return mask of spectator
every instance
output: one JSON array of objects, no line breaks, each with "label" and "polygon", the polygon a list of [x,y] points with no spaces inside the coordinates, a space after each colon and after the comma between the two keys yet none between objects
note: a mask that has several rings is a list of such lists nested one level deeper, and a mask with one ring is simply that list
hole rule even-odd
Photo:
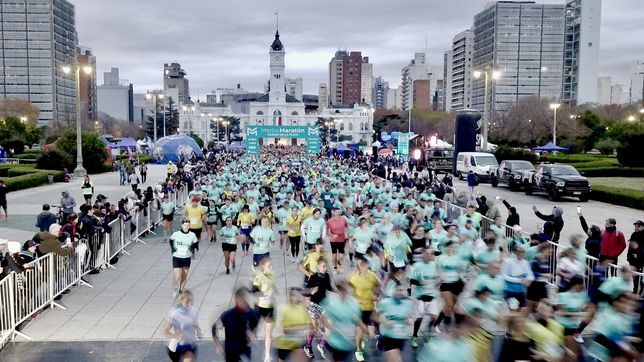
[{"label": "spectator", "polygon": [[588,236],[585,245],[587,253],[592,257],[599,258],[601,248],[602,232],[600,227],[596,225],[593,225],[589,227],[580,209],[578,207],[578,214],[582,228]]},{"label": "spectator", "polygon": [[[629,244],[627,255],[627,260],[632,269],[637,272],[641,273],[644,269],[644,248],[639,241],[635,239],[630,239]],[[633,293],[638,293],[641,283],[643,282],[641,276],[634,274],[633,283]]]},{"label": "spectator", "polygon": [[467,182],[470,193],[473,195],[475,194],[475,188],[478,184],[478,179],[476,175],[474,174],[472,170],[470,170],[467,176]]},{"label": "spectator", "polygon": [[544,215],[539,212],[536,206],[533,206],[533,210],[536,216],[541,219],[545,221],[550,221],[554,223],[554,231],[552,239],[553,242],[557,242],[559,240],[561,231],[564,225],[564,221],[562,216],[563,214],[563,208],[554,206],[550,215]]},{"label": "spectator", "polygon": [[147,178],[147,165],[145,162],[141,162],[139,168],[141,176],[141,182],[144,183],[146,182]]},{"label": "spectator", "polygon": [[62,197],[60,202],[61,210],[63,215],[63,219],[62,222],[65,222],[69,216],[73,213],[74,213],[74,209],[77,205],[75,200],[70,194],[67,190],[62,192]]},{"label": "spectator", "polygon": [[42,212],[38,215],[35,226],[39,229],[40,232],[47,231],[51,225],[57,222],[56,215],[49,211],[51,206],[48,204],[43,204],[42,208]]},{"label": "spectator", "polygon": [[64,240],[69,236],[65,233],[61,233],[61,226],[58,224],[52,224],[48,230],[50,231],[40,232],[35,235],[33,239],[39,244],[36,250],[39,257],[49,253],[54,253],[60,256],[68,256],[75,252],[76,243],[72,243],[71,248],[63,247],[61,244],[60,239]]},{"label": "spectator", "polygon": [[608,218],[605,223],[605,229],[602,234],[600,254],[608,256],[612,263],[616,264],[621,253],[625,250],[626,246],[625,238],[623,233],[616,229],[616,220],[613,218]]},{"label": "spectator", "polygon": [[515,207],[510,204],[504,199],[499,197],[499,199],[509,211],[509,214],[506,220],[506,225],[511,226],[520,225],[520,217]]},{"label": "spectator", "polygon": [[485,214],[486,217],[494,221],[497,217],[501,217],[501,214],[498,208],[492,199],[486,199],[485,203],[486,201],[487,210]]},{"label": "spectator", "polygon": [[481,195],[481,196],[476,198],[476,201],[478,205],[477,211],[482,215],[487,215],[487,211],[489,210],[489,206],[487,204],[487,199],[485,195]]},{"label": "spectator", "polygon": [[127,175],[124,163],[125,162],[121,161],[119,163],[118,169],[119,167],[119,182],[121,186],[125,185],[125,183],[127,180]]},{"label": "spectator", "polygon": [[644,242],[644,221],[640,220],[638,220],[633,224],[634,226],[634,231],[631,235],[629,241],[637,241],[641,246]]},{"label": "spectator", "polygon": [[133,191],[136,191],[138,187],[139,181],[139,179],[135,171],[134,171],[130,174],[129,175],[129,182],[131,186]]},{"label": "spectator", "polygon": [[545,241],[552,241],[554,237],[554,224],[552,221],[548,221],[544,223],[543,229],[538,235],[539,239]]}]

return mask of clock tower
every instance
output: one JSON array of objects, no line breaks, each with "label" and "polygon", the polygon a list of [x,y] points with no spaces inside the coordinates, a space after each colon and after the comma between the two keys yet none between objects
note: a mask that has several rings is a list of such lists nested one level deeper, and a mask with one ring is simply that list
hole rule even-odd
[{"label": "clock tower", "polygon": [[269,93],[269,103],[283,103],[286,101],[285,78],[285,62],[284,60],[285,54],[283,45],[279,38],[279,32],[276,30],[274,42],[271,45],[269,53],[270,57],[270,77],[269,84],[270,88]]}]

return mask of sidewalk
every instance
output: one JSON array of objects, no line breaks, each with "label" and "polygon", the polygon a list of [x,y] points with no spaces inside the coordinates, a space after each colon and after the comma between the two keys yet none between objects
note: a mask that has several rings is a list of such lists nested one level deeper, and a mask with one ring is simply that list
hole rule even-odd
[{"label": "sidewalk", "polygon": [[[82,178],[76,178],[68,183],[57,183],[7,193],[9,220],[5,222],[0,222],[0,237],[14,241],[24,242],[32,237],[37,230],[35,227],[36,217],[42,210],[42,205],[46,203],[59,205],[62,191],[69,191],[79,205],[84,202],[81,191]],[[132,189],[129,185],[119,186],[119,172],[109,172],[90,176],[95,188],[94,196],[101,194],[107,196],[109,202],[116,202]],[[147,182],[138,186],[143,189],[149,186],[154,186],[165,177],[165,165],[149,165]]]}]

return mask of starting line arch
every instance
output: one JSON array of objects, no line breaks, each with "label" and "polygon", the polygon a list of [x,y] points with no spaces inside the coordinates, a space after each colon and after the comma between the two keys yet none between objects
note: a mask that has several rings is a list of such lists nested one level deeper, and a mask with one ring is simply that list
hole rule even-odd
[{"label": "starting line arch", "polygon": [[264,138],[299,138],[307,140],[306,141],[307,154],[319,154],[320,150],[320,138],[318,126],[274,126],[250,125],[246,127],[246,144],[247,154],[252,155],[259,155],[260,151],[259,143],[259,139]]}]

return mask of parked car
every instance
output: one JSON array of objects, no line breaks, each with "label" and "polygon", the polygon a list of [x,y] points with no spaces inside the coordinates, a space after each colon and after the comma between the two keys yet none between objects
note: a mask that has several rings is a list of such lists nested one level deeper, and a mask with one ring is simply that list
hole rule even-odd
[{"label": "parked car", "polygon": [[505,160],[500,163],[499,168],[492,169],[490,174],[491,178],[491,184],[493,187],[497,187],[499,183],[506,184],[513,191],[522,187],[525,180],[533,175],[535,168],[529,161],[519,160]]},{"label": "parked car", "polygon": [[449,148],[431,148],[426,150],[425,158],[428,165],[437,173],[442,172],[446,173],[450,173],[452,169],[453,155],[453,149]]},{"label": "parked car", "polygon": [[462,180],[471,170],[478,176],[479,180],[490,180],[490,169],[498,167],[498,163],[494,155],[489,153],[475,152],[460,152],[457,157],[456,168],[456,176]]},{"label": "parked car", "polygon": [[578,197],[580,201],[585,202],[589,200],[591,191],[591,185],[587,178],[583,176],[572,166],[565,164],[542,164],[537,167],[534,173],[524,184],[526,194],[529,195],[536,191],[539,192],[545,192],[551,200],[555,201],[564,196]]}]

